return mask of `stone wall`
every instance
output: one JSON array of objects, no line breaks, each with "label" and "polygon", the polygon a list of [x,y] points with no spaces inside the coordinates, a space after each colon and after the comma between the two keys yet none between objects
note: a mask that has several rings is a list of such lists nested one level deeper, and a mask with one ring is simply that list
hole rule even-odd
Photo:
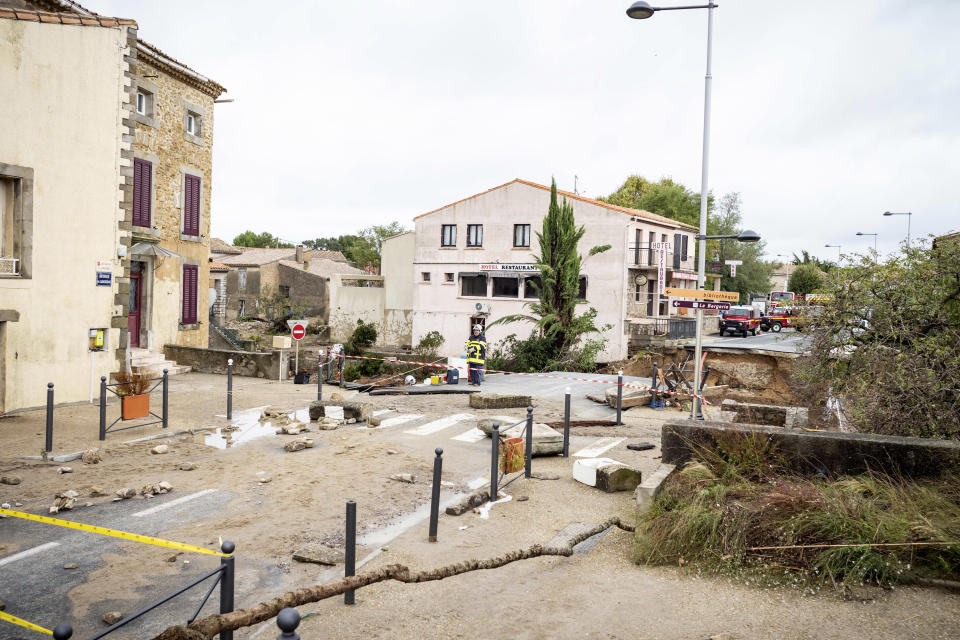
[{"label": "stone wall", "polygon": [[195,372],[227,374],[227,359],[234,359],[234,375],[281,380],[281,372],[286,373],[289,369],[292,350],[265,352],[251,352],[201,348],[167,344],[164,348],[164,354],[167,359],[174,360],[179,364],[191,366]]}]

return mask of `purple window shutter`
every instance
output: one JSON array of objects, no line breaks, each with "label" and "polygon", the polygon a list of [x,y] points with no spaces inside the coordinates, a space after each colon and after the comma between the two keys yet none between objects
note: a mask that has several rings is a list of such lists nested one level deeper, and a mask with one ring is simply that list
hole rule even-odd
[{"label": "purple window shutter", "polygon": [[186,175],[184,187],[184,233],[187,235],[199,235],[200,199],[200,178],[196,176]]},{"label": "purple window shutter", "polygon": [[141,222],[143,227],[150,227],[152,223],[151,197],[152,193],[152,163],[147,161],[141,161],[142,173],[143,182],[145,186],[141,195],[142,199],[141,204]]},{"label": "purple window shutter", "polygon": [[183,324],[195,324],[197,321],[197,293],[198,267],[195,265],[183,265],[183,290],[182,313],[182,320]]},{"label": "purple window shutter", "polygon": [[148,161],[134,158],[134,185],[133,208],[133,225],[147,227],[151,226],[151,210],[152,164]]}]

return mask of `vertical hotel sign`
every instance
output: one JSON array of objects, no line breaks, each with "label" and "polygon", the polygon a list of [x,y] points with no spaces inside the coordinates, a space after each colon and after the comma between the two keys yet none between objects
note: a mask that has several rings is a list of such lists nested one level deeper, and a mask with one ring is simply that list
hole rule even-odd
[{"label": "vertical hotel sign", "polygon": [[654,242],[650,244],[650,250],[656,252],[658,257],[657,266],[658,294],[663,296],[666,285],[667,254],[673,249],[671,242]]}]

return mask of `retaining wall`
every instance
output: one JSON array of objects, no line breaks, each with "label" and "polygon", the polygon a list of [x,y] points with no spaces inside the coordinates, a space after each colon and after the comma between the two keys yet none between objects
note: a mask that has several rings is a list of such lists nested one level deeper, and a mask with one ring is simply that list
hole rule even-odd
[{"label": "retaining wall", "polygon": [[208,349],[168,344],[164,346],[164,354],[167,359],[173,360],[182,365],[188,365],[197,372],[227,374],[227,360],[233,358],[235,375],[264,378],[276,380],[280,379],[280,372],[286,373],[289,369],[292,350],[265,352],[252,352],[232,350]]}]

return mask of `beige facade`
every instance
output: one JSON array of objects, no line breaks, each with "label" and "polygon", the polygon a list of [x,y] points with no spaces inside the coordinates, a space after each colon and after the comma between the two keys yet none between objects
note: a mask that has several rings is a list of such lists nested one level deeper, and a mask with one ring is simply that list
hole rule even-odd
[{"label": "beige facade", "polygon": [[[121,334],[125,326],[124,275],[122,259],[130,236],[119,227],[126,213],[121,206],[125,169],[130,168],[130,143],[124,139],[129,65],[123,58],[130,55],[137,30],[131,21],[92,20],[83,25],[71,18],[40,20],[36,13],[0,10],[0,86],[5,90],[0,105],[0,186],[3,192],[3,257],[8,268],[0,278],[0,412],[43,405],[48,381],[54,383],[56,403],[87,400],[100,376],[115,371],[125,358]],[[104,331],[103,347],[91,345],[90,329]]]},{"label": "beige facade", "polygon": [[384,279],[385,300],[384,305],[384,315],[381,327],[378,331],[378,340],[384,344],[401,346],[412,345],[412,316],[415,286],[413,266],[416,235],[412,230],[384,239],[381,252],[381,273]]},{"label": "beige facade", "polygon": [[[433,329],[444,335],[443,353],[450,356],[460,355],[472,323],[485,324],[505,315],[524,313],[524,302],[533,299],[532,289],[527,287],[526,279],[536,275],[534,254],[538,249],[536,237],[549,206],[550,188],[519,179],[415,218],[415,246],[412,266],[414,286],[412,339],[415,343]],[[678,247],[666,256],[669,264],[665,274],[667,286],[695,288],[694,227],[646,212],[614,206],[570,193],[560,192],[573,206],[576,223],[586,229],[579,246],[582,258],[581,277],[588,301],[578,309],[597,308],[597,326],[611,326],[604,334],[608,344],[600,359],[617,360],[626,357],[633,325],[676,314],[668,299],[657,294],[657,260],[650,260],[649,242],[669,241]],[[487,332],[488,341],[495,344],[513,332],[524,338],[531,330],[531,325],[514,324],[494,327]],[[590,249],[610,245],[609,250],[590,256]]]},{"label": "beige facade", "polygon": [[[224,90],[222,86],[187,68],[150,45],[140,42],[138,46],[133,78],[136,90],[133,94],[135,129],[134,155],[149,174],[148,181],[137,175],[143,187],[149,189],[149,216],[133,216],[132,230],[135,248],[131,257],[131,270],[139,276],[139,291],[136,284],[131,288],[130,307],[139,306],[139,320],[130,319],[130,344],[160,352],[166,343],[206,348],[209,336],[207,324],[210,306],[209,259],[214,101]],[[200,180],[198,229],[192,229],[188,217],[190,196],[187,179]],[[185,300],[188,284],[185,266],[196,267],[196,299]],[[153,244],[176,255],[156,255]],[[197,317],[184,316],[194,303]]]}]

